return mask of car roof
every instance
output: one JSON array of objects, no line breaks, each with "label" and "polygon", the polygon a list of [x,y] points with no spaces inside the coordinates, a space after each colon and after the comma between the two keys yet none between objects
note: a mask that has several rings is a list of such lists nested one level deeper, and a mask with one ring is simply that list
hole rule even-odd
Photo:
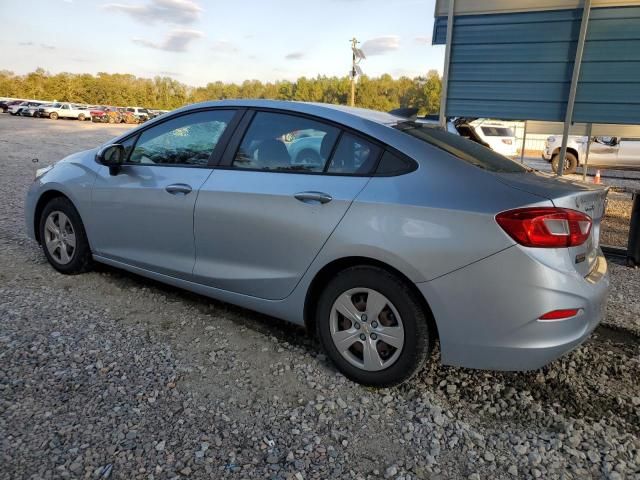
[{"label": "car roof", "polygon": [[348,125],[359,120],[365,120],[383,125],[394,125],[403,120],[403,118],[384,112],[361,108],[330,104],[306,102],[253,99],[238,99],[236,100],[227,100],[203,102],[194,104],[182,108],[178,111],[186,111],[199,108],[208,107],[221,107],[225,106],[241,108],[241,107],[252,108],[264,108],[285,110],[293,112],[302,113],[316,116]]}]

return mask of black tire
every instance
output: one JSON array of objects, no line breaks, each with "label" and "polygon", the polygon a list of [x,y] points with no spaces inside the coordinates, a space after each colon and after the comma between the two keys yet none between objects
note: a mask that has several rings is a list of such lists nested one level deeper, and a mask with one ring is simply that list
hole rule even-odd
[{"label": "black tire", "polygon": [[59,117],[59,115],[55,112],[53,112],[49,114],[49,118],[53,120],[57,120]]},{"label": "black tire", "polygon": [[77,119],[79,120],[77,121],[84,121],[85,119],[85,115],[83,114],[79,114]]},{"label": "black tire", "polygon": [[[381,268],[370,266],[357,266],[348,268],[335,276],[326,286],[318,300],[315,319],[318,338],[328,356],[347,378],[364,385],[374,387],[389,387],[403,383],[411,378],[422,369],[432,350],[435,332],[431,332],[430,313],[426,312],[417,294],[400,278]],[[354,288],[365,288],[375,290],[385,296],[393,305],[401,317],[404,330],[404,343],[398,357],[389,367],[378,371],[368,371],[357,367],[345,359],[336,347],[331,335],[330,325],[332,308],[338,296]]]},{"label": "black tire", "polygon": [[[576,172],[578,165],[578,160],[576,156],[570,152],[566,152],[564,172],[566,174],[573,174]],[[559,161],[560,155],[557,153],[553,155],[551,163],[553,172],[558,174],[559,165]]]},{"label": "black tire", "polygon": [[[51,265],[60,273],[72,275],[87,272],[92,268],[93,262],[90,248],[82,221],[79,214],[74,206],[67,198],[61,197],[57,197],[48,202],[42,212],[39,222],[39,236],[44,254]],[[46,245],[45,238],[45,223],[50,214],[56,211],[64,213],[70,221],[76,238],[76,246],[73,252],[69,263],[63,264],[51,255]]]}]

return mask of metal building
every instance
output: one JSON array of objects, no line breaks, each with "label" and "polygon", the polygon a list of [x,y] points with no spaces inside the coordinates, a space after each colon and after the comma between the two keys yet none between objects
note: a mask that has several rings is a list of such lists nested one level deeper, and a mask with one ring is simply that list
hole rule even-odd
[{"label": "metal building", "polygon": [[[565,142],[571,125],[577,122],[588,124],[640,124],[640,0],[436,0],[433,44],[446,44],[440,121],[444,125],[447,117],[485,117],[509,120],[536,120],[562,122]],[[598,126],[587,128],[596,134]],[[567,150],[564,143],[561,158]],[[560,176],[564,166],[561,161]]]}]

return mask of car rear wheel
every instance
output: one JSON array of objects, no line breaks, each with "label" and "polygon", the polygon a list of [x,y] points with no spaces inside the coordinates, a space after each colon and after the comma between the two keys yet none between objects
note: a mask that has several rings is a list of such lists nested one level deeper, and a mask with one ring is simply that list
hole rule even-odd
[{"label": "car rear wheel", "polygon": [[84,226],[76,209],[68,199],[62,197],[58,197],[51,200],[44,208],[40,220],[39,227],[40,239],[45,256],[51,265],[60,272],[66,274],[76,274],[88,271],[92,265],[92,257]]},{"label": "car rear wheel", "polygon": [[371,266],[356,266],[342,271],[330,281],[320,296],[316,312],[316,324],[318,336],[327,354],[343,374],[352,380],[365,385],[377,387],[388,387],[399,384],[409,379],[421,369],[430,353],[433,339],[430,331],[428,315],[416,294],[406,284],[403,280],[383,269]]},{"label": "car rear wheel", "polygon": [[[567,152],[565,157],[564,174],[572,174],[576,172],[578,164],[578,160],[576,156],[571,152]],[[559,161],[560,157],[559,153],[555,153],[552,158],[552,168],[554,173],[558,173],[559,167]]]},{"label": "car rear wheel", "polygon": [[49,118],[53,120],[57,120],[59,117],[57,113],[56,112],[52,112],[51,114],[50,112]]},{"label": "car rear wheel", "polygon": [[83,114],[79,114],[78,116],[78,120],[80,121],[84,121],[85,119],[85,115]]}]

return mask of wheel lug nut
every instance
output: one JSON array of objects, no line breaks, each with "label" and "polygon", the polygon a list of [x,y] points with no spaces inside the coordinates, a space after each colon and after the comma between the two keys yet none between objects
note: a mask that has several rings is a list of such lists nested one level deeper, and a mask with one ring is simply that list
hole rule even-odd
[{"label": "wheel lug nut", "polygon": [[363,341],[367,340],[366,339],[366,335],[364,334],[360,334],[360,339]]},{"label": "wheel lug nut", "polygon": [[373,321],[371,325],[373,328],[377,328],[378,327],[378,323],[374,321],[374,323]]},{"label": "wheel lug nut", "polygon": [[354,323],[354,328],[356,329],[360,329],[361,327],[359,323]]},{"label": "wheel lug nut", "polygon": [[361,317],[361,321],[363,322],[367,322],[368,318],[366,314],[363,314]]},{"label": "wheel lug nut", "polygon": [[377,338],[377,334],[373,333],[370,336],[372,340],[376,340]]}]

